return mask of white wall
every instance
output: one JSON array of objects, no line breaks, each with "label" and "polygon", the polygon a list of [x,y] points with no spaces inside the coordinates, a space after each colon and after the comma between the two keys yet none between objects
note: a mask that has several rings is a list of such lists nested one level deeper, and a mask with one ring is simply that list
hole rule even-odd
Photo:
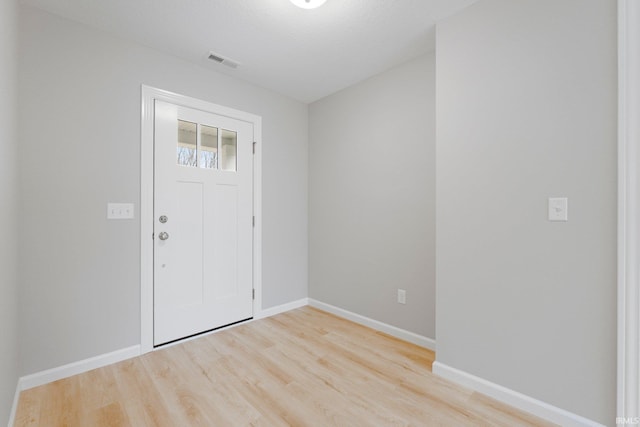
[{"label": "white wall", "polygon": [[[437,361],[607,425],[615,423],[616,324],[616,4],[615,0],[482,0],[437,26],[437,320]],[[569,222],[547,221],[547,198],[551,196],[569,197]]]},{"label": "white wall", "polygon": [[[309,198],[309,242],[310,246],[309,297],[430,338],[435,336],[435,157],[435,75],[434,54],[428,54],[314,103],[310,107]],[[395,301],[398,287],[407,290],[407,305],[400,305]]]},{"label": "white wall", "polygon": [[20,325],[21,373],[28,374],[140,343],[139,219],[128,221],[106,221],[107,201],[134,202],[139,210],[140,166],[140,85],[146,84],[263,116],[263,308],[307,297],[307,106],[274,93],[35,9],[23,6],[20,11],[19,92],[21,228],[20,267]]},{"label": "white wall", "polygon": [[17,276],[16,262],[17,244],[16,173],[17,149],[15,127],[17,60],[16,54],[17,32],[17,3],[13,0],[1,0],[0,5],[0,336],[2,340],[0,347],[0,425],[6,425],[16,389],[18,372],[17,359]]}]

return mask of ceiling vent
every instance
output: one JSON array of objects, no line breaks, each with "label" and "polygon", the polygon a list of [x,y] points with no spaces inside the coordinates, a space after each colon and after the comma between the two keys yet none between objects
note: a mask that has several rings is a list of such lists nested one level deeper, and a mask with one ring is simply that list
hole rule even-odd
[{"label": "ceiling vent", "polygon": [[240,65],[238,62],[213,52],[209,52],[208,59],[216,63],[218,63],[229,67],[235,69]]}]

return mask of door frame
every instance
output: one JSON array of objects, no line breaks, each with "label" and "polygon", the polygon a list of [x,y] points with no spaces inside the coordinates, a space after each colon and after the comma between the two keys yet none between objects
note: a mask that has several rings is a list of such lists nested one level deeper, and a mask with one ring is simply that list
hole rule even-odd
[{"label": "door frame", "polygon": [[154,101],[159,100],[177,105],[200,110],[246,122],[252,123],[254,131],[253,139],[255,150],[253,161],[253,213],[255,217],[255,225],[253,229],[253,287],[255,291],[255,297],[253,301],[253,313],[254,319],[262,310],[262,163],[262,118],[259,116],[153,87],[141,85],[142,106],[141,113],[141,139],[140,145],[141,153],[140,236],[141,270],[140,274],[141,290],[140,294],[141,336],[141,355],[154,350],[153,340],[153,241],[154,163]]},{"label": "door frame", "polygon": [[618,0],[618,250],[618,306],[617,404],[616,417],[635,418],[640,416],[640,166],[640,3],[636,0]]}]

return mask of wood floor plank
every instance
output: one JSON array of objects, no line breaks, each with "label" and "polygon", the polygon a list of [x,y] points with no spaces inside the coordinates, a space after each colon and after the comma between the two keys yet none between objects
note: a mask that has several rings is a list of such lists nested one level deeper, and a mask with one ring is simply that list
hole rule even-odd
[{"label": "wood floor plank", "polygon": [[[77,389],[81,392],[79,397],[81,404],[81,419],[85,425],[105,425],[106,422],[110,422],[114,425],[128,425],[124,416],[118,421],[117,411],[123,408],[118,404],[122,396],[118,389],[112,367],[108,367],[101,369],[96,369],[79,376],[66,379],[72,381],[76,384]],[[98,383],[100,387],[95,386]]]},{"label": "wood floor plank", "polygon": [[30,427],[38,426],[40,423],[40,415],[41,405],[46,397],[41,395],[45,387],[38,387],[26,390],[25,390],[20,393],[15,420],[15,425],[19,426]]},{"label": "wood floor plank", "polygon": [[184,359],[184,352],[179,345],[145,355],[144,362],[151,375],[155,385],[163,397],[170,412],[172,419],[177,419],[180,425],[201,426],[224,425],[233,425],[232,415],[225,410],[219,396],[223,391],[211,389],[209,381],[202,375],[200,370],[196,369]]},{"label": "wood floor plank", "polygon": [[81,398],[78,381],[73,378],[66,378],[45,385],[41,395],[50,397],[43,400],[41,404],[39,426],[69,426],[82,425],[84,411]]},{"label": "wood floor plank", "polygon": [[96,409],[87,414],[86,422],[85,420],[83,425],[88,425],[96,427],[130,427],[133,425],[129,422],[127,414],[124,412],[120,402],[115,402]]},{"label": "wood floor plank", "polygon": [[166,404],[154,384],[149,373],[145,368],[141,358],[135,358],[113,365],[113,370],[119,392],[121,396],[120,400],[128,403],[124,408],[132,425],[136,426],[140,425],[147,426],[168,427],[172,427],[171,417]]},{"label": "wood floor plank", "polygon": [[303,308],[244,324],[152,352],[142,356],[22,392],[19,399],[15,427],[34,426],[143,426],[237,426],[294,427],[315,426],[551,426],[542,420],[433,375],[431,369],[435,356],[431,351],[310,307]]}]

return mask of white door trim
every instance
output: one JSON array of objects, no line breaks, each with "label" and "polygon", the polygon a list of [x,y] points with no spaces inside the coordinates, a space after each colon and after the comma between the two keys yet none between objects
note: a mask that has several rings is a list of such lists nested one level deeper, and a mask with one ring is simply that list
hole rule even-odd
[{"label": "white door trim", "polygon": [[253,312],[256,317],[262,310],[262,214],[262,120],[259,116],[148,86],[142,85],[141,92],[142,99],[141,122],[141,195],[140,203],[141,287],[141,354],[153,351],[153,243],[152,239],[153,227],[153,214],[154,122],[154,100],[159,100],[182,106],[201,110],[243,121],[252,123],[254,130],[255,152],[254,158],[253,207],[255,218],[255,226],[253,232],[253,284],[255,291],[255,298],[253,302]]},{"label": "white door trim", "polygon": [[640,167],[640,2],[636,0],[618,0],[618,64],[619,68],[618,81],[618,115],[619,119],[618,138],[619,161],[618,166],[618,355],[617,378],[617,417],[635,418],[640,416]]}]

